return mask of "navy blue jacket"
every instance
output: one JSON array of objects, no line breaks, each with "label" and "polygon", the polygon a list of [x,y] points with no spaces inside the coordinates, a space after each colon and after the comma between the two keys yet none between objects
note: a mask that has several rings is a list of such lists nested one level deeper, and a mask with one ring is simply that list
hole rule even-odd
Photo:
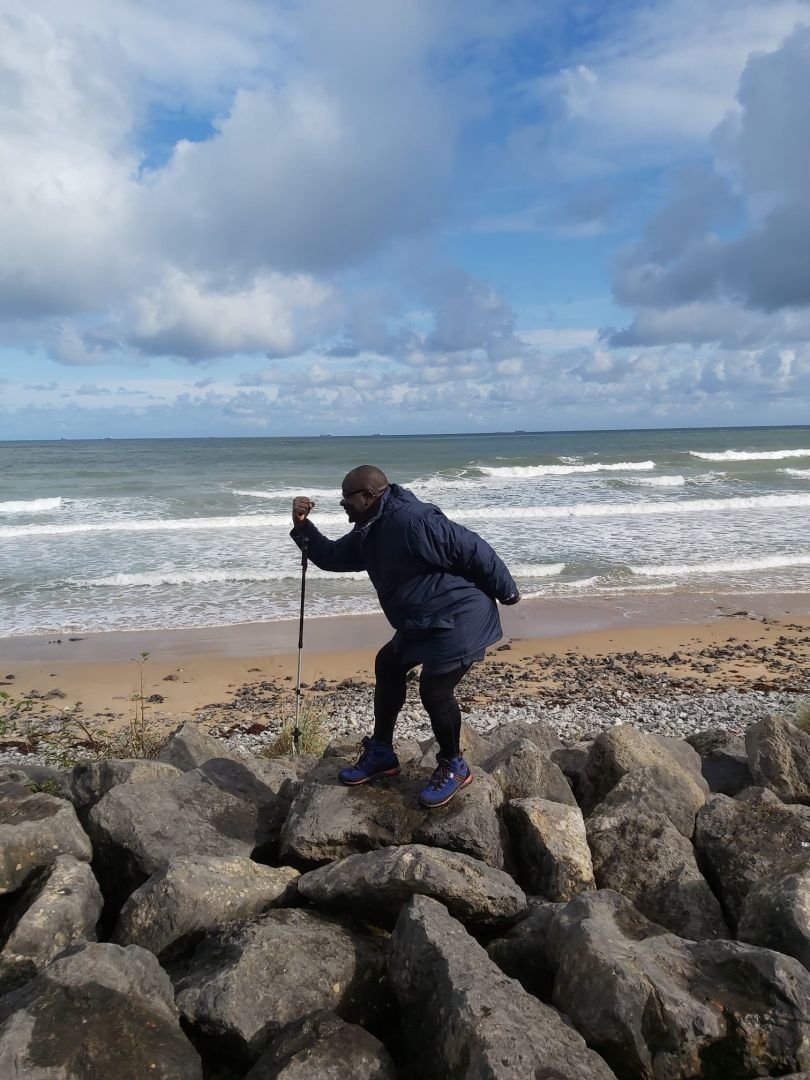
[{"label": "navy blue jacket", "polygon": [[421,662],[428,673],[440,673],[481,658],[486,647],[503,636],[495,600],[506,601],[519,591],[508,570],[491,546],[477,534],[448,519],[437,506],[420,501],[413,493],[393,483],[384,495],[378,515],[367,525],[356,524],[350,533],[335,541],[325,538],[310,520],[290,533],[300,548],[303,537],[308,540],[308,556],[315,565],[326,571],[367,571],[386,617],[397,632],[393,644],[405,663],[411,666]]}]

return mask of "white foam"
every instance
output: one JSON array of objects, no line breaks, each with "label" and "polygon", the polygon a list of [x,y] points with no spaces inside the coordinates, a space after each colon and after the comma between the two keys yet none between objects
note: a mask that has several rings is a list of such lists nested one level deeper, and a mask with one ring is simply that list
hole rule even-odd
[{"label": "white foam", "polygon": [[8,501],[0,502],[0,513],[7,513],[11,514],[24,513],[38,513],[52,511],[60,508],[62,501],[61,497],[54,498],[44,498],[31,500],[15,501]]},{"label": "white foam", "polygon": [[643,471],[655,469],[655,462],[649,460],[638,462],[602,463],[553,465],[521,466],[498,467],[482,466],[476,466],[484,475],[507,479],[515,479],[548,476],[560,476],[615,471]]},{"label": "white foam", "polygon": [[513,577],[528,578],[538,578],[555,576],[561,574],[565,569],[566,563],[542,564],[518,563],[520,564],[510,564],[510,570]]},{"label": "white foam", "polygon": [[801,479],[810,479],[810,469],[803,469],[786,468],[778,470],[783,473]]},{"label": "white foam", "polygon": [[744,461],[767,460],[779,460],[793,458],[810,457],[810,449],[790,449],[775,451],[742,451],[730,450],[719,452],[708,452],[688,451],[687,453],[691,456],[710,461]]},{"label": "white foam", "polygon": [[483,510],[458,510],[448,515],[458,520],[489,519],[539,519],[590,518],[620,516],[648,516],[736,511],[740,510],[810,508],[810,493],[797,493],[786,495],[774,495],[712,499],[686,499],[675,501],[628,503],[617,502],[603,503],[586,503],[557,506],[502,507]]},{"label": "white foam", "polygon": [[639,486],[660,487],[681,487],[685,485],[686,481],[684,476],[680,475],[666,475],[668,476],[648,477],[630,477],[626,478],[625,483]]},{"label": "white foam", "polygon": [[[301,570],[289,571],[284,570],[268,571],[245,569],[158,571],[131,573],[121,573],[90,579],[69,579],[59,584],[82,588],[113,587],[135,587],[197,585],[225,583],[300,581]],[[367,580],[366,572],[323,572],[310,564],[307,575],[314,578],[326,578]]]},{"label": "white foam", "polygon": [[[188,531],[219,531],[241,529],[278,528],[284,526],[291,528],[290,514],[256,514],[252,515],[169,519],[125,519],[97,522],[78,522],[67,524],[8,526],[0,526],[0,539],[9,538],[15,539],[30,536],[50,536],[104,533],[142,533]],[[319,523],[329,524],[341,521],[346,525],[346,519],[343,513],[319,515]]]},{"label": "white foam", "polygon": [[285,499],[290,501],[297,496],[306,494],[311,500],[328,499],[338,502],[341,496],[341,487],[329,488],[311,488],[301,484],[300,488],[284,487],[267,490],[255,489],[232,489],[231,493],[235,496],[273,500],[280,500]]},{"label": "white foam", "polygon": [[701,574],[745,573],[757,571],[810,566],[810,554],[801,554],[796,556],[784,555],[768,556],[750,559],[738,559],[711,561],[710,562],[631,566],[630,570],[634,575],[646,577],[683,576]]}]

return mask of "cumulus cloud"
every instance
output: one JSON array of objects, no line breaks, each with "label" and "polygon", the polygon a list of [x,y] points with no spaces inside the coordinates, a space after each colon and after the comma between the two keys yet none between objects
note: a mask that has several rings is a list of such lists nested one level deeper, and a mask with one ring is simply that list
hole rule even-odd
[{"label": "cumulus cloud", "polygon": [[737,106],[714,132],[715,170],[689,174],[680,180],[679,189],[649,222],[642,239],[624,254],[614,278],[617,300],[639,310],[631,326],[611,337],[614,344],[625,345],[672,341],[717,341],[727,345],[763,345],[773,340],[808,340],[810,328],[810,264],[805,256],[810,242],[810,115],[805,105],[810,96],[810,27],[797,27],[777,50],[750,56],[740,82]]}]

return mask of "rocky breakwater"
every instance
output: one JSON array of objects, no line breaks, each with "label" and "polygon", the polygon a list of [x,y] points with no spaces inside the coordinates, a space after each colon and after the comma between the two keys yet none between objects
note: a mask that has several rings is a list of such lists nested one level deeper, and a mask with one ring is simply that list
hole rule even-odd
[{"label": "rocky breakwater", "polygon": [[435,747],[412,740],[400,743],[402,774],[361,788],[341,788],[335,773],[356,747],[333,742],[322,758],[263,759],[236,752],[189,723],[169,737],[158,761],[85,762],[50,778],[54,794],[34,792],[23,768],[0,774],[0,1076],[24,1080],[142,1080],[146,1077],[271,1080],[405,1077],[576,1080],[737,1080],[810,1074],[810,734],[772,716],[739,735],[702,733],[689,742],[620,725],[566,748],[540,717],[482,733],[463,731],[475,781],[444,809],[420,810],[415,795]]}]

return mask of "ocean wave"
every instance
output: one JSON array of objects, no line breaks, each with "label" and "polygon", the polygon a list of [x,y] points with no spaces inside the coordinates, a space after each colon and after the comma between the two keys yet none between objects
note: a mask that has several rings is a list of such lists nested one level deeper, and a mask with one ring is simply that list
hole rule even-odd
[{"label": "ocean wave", "polygon": [[11,501],[0,502],[0,513],[18,514],[19,513],[38,513],[52,511],[60,508],[62,503],[61,497],[43,498],[31,500]]},{"label": "ocean wave", "polygon": [[780,460],[792,458],[810,457],[810,449],[788,449],[790,450],[767,451],[742,451],[730,450],[719,452],[709,452],[687,451],[688,455],[704,460],[713,461],[745,461],[768,460]]},{"label": "ocean wave", "polygon": [[[301,570],[285,570],[267,571],[245,569],[217,569],[120,573],[96,578],[80,579],[68,579],[62,582],[49,583],[49,587],[62,586],[85,588],[134,587],[200,585],[223,583],[236,583],[300,581]],[[310,564],[307,575],[314,578],[368,580],[365,572],[324,572]]]},{"label": "ocean wave", "polygon": [[477,466],[480,472],[487,476],[509,479],[518,479],[547,476],[564,476],[576,474],[605,472],[610,471],[643,471],[655,469],[655,462],[648,460],[636,462],[602,463],[524,466],[495,467],[485,466]]},{"label": "ocean wave", "polygon": [[285,499],[290,501],[300,495],[305,495],[314,500],[321,499],[339,500],[341,496],[341,490],[339,486],[332,488],[312,488],[304,485],[297,487],[284,487],[267,490],[253,489],[231,489],[231,494],[240,497],[258,498],[268,500],[280,500]]},{"label": "ocean wave", "polygon": [[785,468],[778,471],[796,478],[805,479],[810,479],[810,469],[803,469]]},{"label": "ocean wave", "polygon": [[796,493],[787,495],[772,495],[728,498],[722,499],[686,499],[674,501],[624,503],[620,502],[600,503],[586,503],[557,506],[502,507],[483,510],[458,510],[448,515],[458,520],[469,520],[485,518],[510,519],[541,519],[586,518],[621,516],[653,516],[675,514],[722,512],[759,509],[783,509],[810,508],[810,493]]},{"label": "ocean wave", "polygon": [[623,482],[630,485],[657,487],[681,487],[685,485],[686,481],[684,476],[680,475],[667,475],[669,476],[647,477],[628,477]]},{"label": "ocean wave", "polygon": [[510,570],[513,577],[528,578],[541,578],[555,576],[561,574],[565,569],[566,563],[544,564],[519,563],[517,564],[510,564]]},{"label": "ocean wave", "polygon": [[681,576],[703,574],[743,573],[766,570],[774,570],[798,567],[810,567],[810,554],[792,555],[777,555],[746,559],[734,559],[695,563],[666,564],[662,565],[651,564],[629,567],[633,575],[646,577]]}]

